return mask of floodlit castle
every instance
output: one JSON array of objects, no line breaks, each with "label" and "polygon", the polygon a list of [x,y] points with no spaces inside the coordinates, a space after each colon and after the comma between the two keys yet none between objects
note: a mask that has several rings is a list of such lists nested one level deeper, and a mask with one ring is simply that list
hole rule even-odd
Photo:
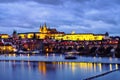
[{"label": "floodlit castle", "polygon": [[39,32],[34,32],[20,33],[17,35],[23,39],[26,38],[30,39],[34,37],[38,39],[42,39],[49,38],[57,40],[74,40],[72,41],[81,40],[79,41],[87,40],[91,41],[96,40],[101,40],[105,38],[105,37],[109,35],[107,34],[108,35],[104,34],[100,34],[86,33],[77,33],[77,34],[74,32],[73,32],[69,34],[65,34],[64,32],[60,32],[55,29],[48,28],[46,24],[42,25],[44,26],[40,26]]},{"label": "floodlit castle", "polygon": [[46,23],[42,26],[40,26],[39,32],[32,32],[22,33],[18,33],[18,36],[23,39],[26,38],[30,39],[36,37],[34,38],[41,39],[50,38],[55,39],[55,37],[61,36],[65,34],[64,32],[60,32],[55,29],[51,29],[47,27]]}]

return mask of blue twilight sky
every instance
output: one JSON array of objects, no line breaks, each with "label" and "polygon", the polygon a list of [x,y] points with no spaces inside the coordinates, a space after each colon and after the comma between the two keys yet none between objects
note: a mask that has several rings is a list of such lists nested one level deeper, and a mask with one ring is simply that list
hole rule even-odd
[{"label": "blue twilight sky", "polygon": [[17,30],[17,32],[36,32],[39,30],[39,26],[44,24],[46,22],[48,26],[49,27],[53,28],[57,28],[58,31],[63,31],[67,33],[69,33],[73,30],[78,33],[101,33],[109,32],[112,35],[120,35],[120,0],[0,0],[0,33],[5,33],[12,34],[13,30]]}]

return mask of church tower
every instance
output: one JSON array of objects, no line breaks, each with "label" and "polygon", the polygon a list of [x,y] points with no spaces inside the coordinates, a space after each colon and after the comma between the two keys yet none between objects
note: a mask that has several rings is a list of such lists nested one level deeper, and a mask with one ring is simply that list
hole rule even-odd
[{"label": "church tower", "polygon": [[42,33],[43,32],[43,28],[40,24],[40,27],[39,32]]},{"label": "church tower", "polygon": [[17,38],[17,32],[18,31],[14,30],[12,36],[14,39]]},{"label": "church tower", "polygon": [[48,31],[46,24],[46,22],[43,27],[43,33],[47,33]]}]

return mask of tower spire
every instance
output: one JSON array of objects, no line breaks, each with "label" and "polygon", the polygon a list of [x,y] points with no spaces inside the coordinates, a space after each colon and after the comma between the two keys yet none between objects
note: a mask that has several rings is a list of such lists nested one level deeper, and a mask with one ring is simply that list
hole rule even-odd
[{"label": "tower spire", "polygon": [[43,33],[47,33],[48,27],[47,29],[46,22],[43,26]]},{"label": "tower spire", "polygon": [[43,28],[40,24],[39,32],[42,32],[43,30]]},{"label": "tower spire", "polygon": [[44,26],[45,27],[47,28],[46,23],[45,21]]}]

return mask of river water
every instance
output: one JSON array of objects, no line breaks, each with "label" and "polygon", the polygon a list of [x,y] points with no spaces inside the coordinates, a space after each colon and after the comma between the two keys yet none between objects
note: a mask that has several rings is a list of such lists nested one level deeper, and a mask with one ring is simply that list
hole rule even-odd
[{"label": "river water", "polygon": [[76,62],[37,62],[21,61],[0,61],[0,80],[82,80],[92,76],[94,76],[102,73],[108,71],[115,69],[118,69],[120,66],[119,64],[110,64],[96,63],[92,63]]}]

